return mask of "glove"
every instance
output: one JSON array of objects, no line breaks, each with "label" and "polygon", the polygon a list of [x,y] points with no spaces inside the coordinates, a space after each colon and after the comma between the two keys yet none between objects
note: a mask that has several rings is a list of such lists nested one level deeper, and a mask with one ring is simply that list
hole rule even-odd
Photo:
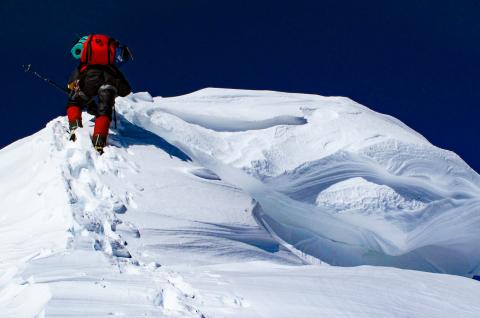
[{"label": "glove", "polygon": [[79,80],[74,80],[76,81],[73,81],[67,84],[67,88],[71,91],[74,92],[78,90],[79,88]]}]

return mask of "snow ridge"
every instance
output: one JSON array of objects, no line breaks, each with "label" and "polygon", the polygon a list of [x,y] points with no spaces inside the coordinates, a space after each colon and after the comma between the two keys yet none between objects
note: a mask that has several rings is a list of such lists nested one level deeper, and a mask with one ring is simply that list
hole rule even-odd
[{"label": "snow ridge", "polygon": [[208,89],[175,98],[154,98],[144,92],[117,99],[120,125],[110,132],[109,145],[101,157],[92,149],[89,136],[93,123],[86,113],[76,143],[68,141],[66,118],[56,118],[43,130],[0,151],[0,195],[3,200],[0,215],[0,305],[2,317],[160,316],[165,317],[317,317],[321,316],[478,317],[479,283],[468,278],[385,267],[359,266],[350,268],[330,266],[325,263],[344,265],[374,264],[471,276],[479,270],[477,261],[479,176],[454,154],[437,148],[397,120],[376,113],[348,99],[284,93],[215,89]]},{"label": "snow ridge", "polygon": [[[394,266],[436,272],[473,276],[479,270],[480,254],[475,243],[480,236],[480,177],[453,153],[434,147],[419,135],[390,117],[376,113],[347,99],[273,92],[229,91],[210,89],[177,98],[157,99],[148,103],[130,103],[128,98],[121,100],[119,109],[129,121],[161,136],[181,149],[197,162],[211,170],[222,179],[240,187],[259,202],[264,213],[264,220],[273,234],[297,249],[332,264],[351,266],[365,264]],[[389,195],[396,197],[395,213],[381,213],[382,207],[375,207],[368,217],[359,217],[365,212],[336,215],[335,209],[328,205],[317,206],[314,201],[331,186],[340,187],[342,183],[356,182],[360,177],[379,189],[391,189]],[[287,126],[282,123],[265,129],[227,132],[212,130],[209,123],[202,126],[198,124],[206,121],[206,115],[230,117],[240,120],[282,115],[303,116],[308,120],[303,125]],[[189,109],[188,119],[180,118]],[[376,191],[376,200],[380,200],[381,191]],[[195,115],[202,119],[191,124]]]}]

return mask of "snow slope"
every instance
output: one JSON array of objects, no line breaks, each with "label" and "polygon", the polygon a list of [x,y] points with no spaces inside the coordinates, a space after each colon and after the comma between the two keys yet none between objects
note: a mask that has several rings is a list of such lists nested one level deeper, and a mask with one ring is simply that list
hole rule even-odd
[{"label": "snow slope", "polygon": [[[469,276],[479,273],[480,251],[476,247],[480,232],[480,176],[454,153],[434,147],[424,138],[397,120],[375,112],[346,98],[270,92],[207,89],[184,96],[130,104],[127,100],[122,101],[119,108],[130,121],[162,136],[227,181],[238,186],[251,195],[260,205],[255,217],[274,235],[295,249],[332,264],[351,266],[365,264],[384,265]],[[326,198],[333,188],[343,187],[349,195],[332,201],[343,201],[349,208],[319,204],[318,198]],[[235,120],[243,123],[245,129],[219,130],[216,123],[224,119],[228,122]],[[362,206],[361,202],[348,202],[350,196],[372,201],[372,207]],[[376,189],[364,194],[365,183]],[[272,127],[267,128],[262,124],[269,119]],[[181,117],[186,113],[190,114],[185,120]],[[257,130],[254,123],[261,123]],[[345,213],[338,213],[339,207]]]},{"label": "snow slope", "polygon": [[[479,262],[473,244],[478,235],[478,175],[452,153],[437,148],[393,118],[375,113],[345,98],[330,98],[310,95],[215,89],[207,89],[175,98],[153,98],[145,92],[116,99],[120,117],[119,129],[111,131],[110,145],[101,157],[94,152],[88,139],[92,124],[86,114],[76,143],[67,141],[65,118],[56,118],[38,133],[0,150],[0,191],[2,202],[0,213],[0,317],[83,317],[87,316],[164,317],[414,317],[478,317],[480,284],[469,278],[386,267],[333,267],[326,263],[345,265],[385,265],[472,276]],[[389,259],[393,255],[400,258],[413,250],[415,255],[401,262]],[[422,247],[436,247],[422,252]]]}]

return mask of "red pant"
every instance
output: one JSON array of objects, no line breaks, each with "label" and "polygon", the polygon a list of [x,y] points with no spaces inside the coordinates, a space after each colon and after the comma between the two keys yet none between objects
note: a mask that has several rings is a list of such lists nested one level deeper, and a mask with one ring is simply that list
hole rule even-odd
[{"label": "red pant", "polygon": [[[104,115],[101,115],[96,117],[94,130],[93,135],[94,136],[99,135],[107,137],[108,135],[109,128],[110,124],[110,120],[108,116]],[[67,109],[67,114],[69,122],[75,121],[78,120],[82,121],[82,112],[80,107],[74,105],[70,105]]]}]

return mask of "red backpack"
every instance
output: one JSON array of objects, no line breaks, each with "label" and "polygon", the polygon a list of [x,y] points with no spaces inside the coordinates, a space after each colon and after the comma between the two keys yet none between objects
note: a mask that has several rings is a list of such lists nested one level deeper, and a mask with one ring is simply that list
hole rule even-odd
[{"label": "red backpack", "polygon": [[119,43],[114,39],[106,35],[96,34],[92,34],[94,35],[89,35],[83,46],[80,62],[87,65],[105,65],[114,64],[115,60],[115,51]]}]

